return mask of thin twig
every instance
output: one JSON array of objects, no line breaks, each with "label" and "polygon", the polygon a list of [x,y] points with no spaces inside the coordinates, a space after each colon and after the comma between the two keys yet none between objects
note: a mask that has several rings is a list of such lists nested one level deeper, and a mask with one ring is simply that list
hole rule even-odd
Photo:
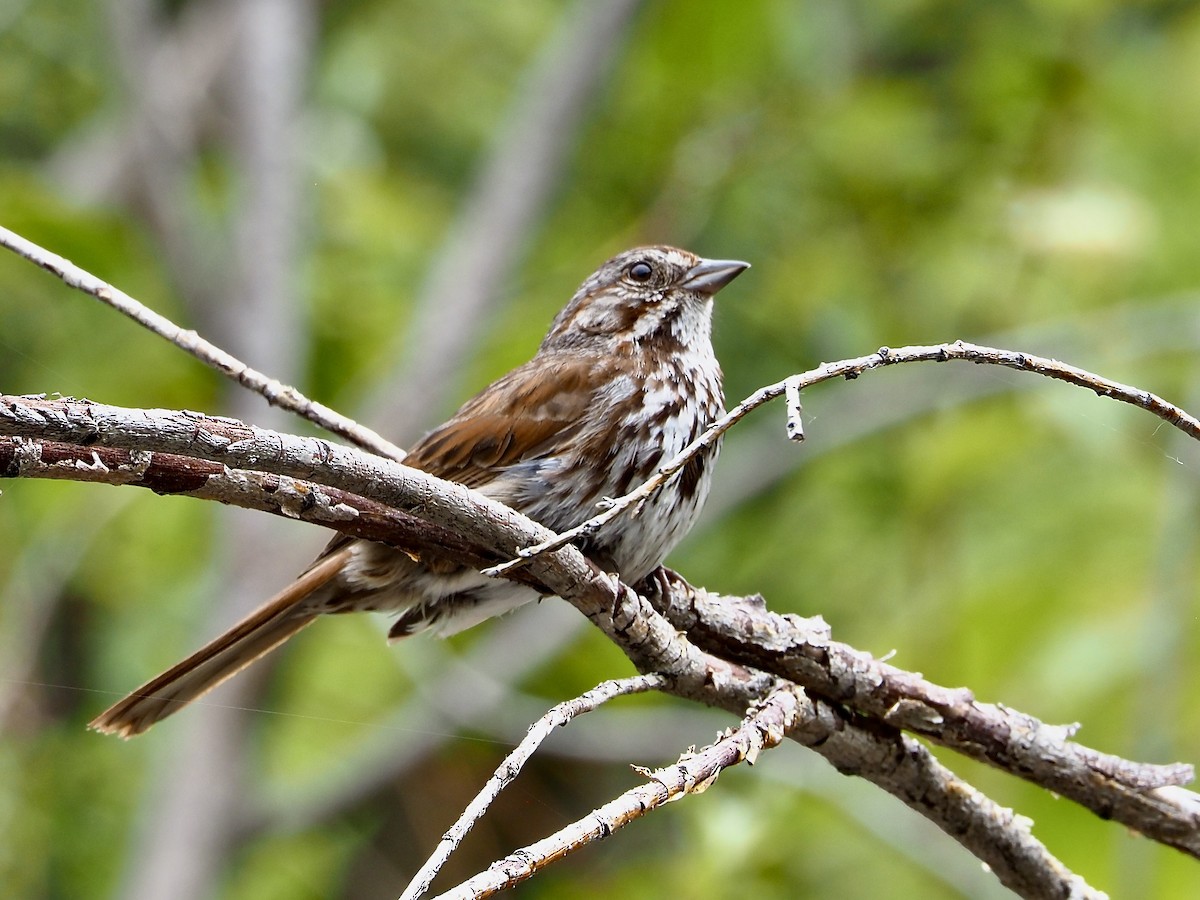
[{"label": "thin twig", "polygon": [[517,851],[443,895],[438,900],[491,897],[528,879],[543,867],[603,838],[668,802],[707,789],[724,769],[743,760],[753,763],[761,751],[777,745],[786,733],[825,756],[844,774],[857,774],[880,786],[932,821],[987,863],[1001,882],[1024,897],[1067,897],[1099,899],[1105,897],[1064,866],[1031,834],[1029,821],[1000,806],[953,774],[916,741],[896,734],[889,736],[846,720],[825,703],[813,702],[796,686],[782,682],[744,718],[740,726],[699,752],[686,754],[674,765],[648,774],[648,783],[633,789],[553,835]]},{"label": "thin twig", "polygon": [[186,330],[78,266],[5,228],[0,227],[0,244],[58,277],[69,286],[96,298],[243,386],[260,394],[271,404],[295,413],[369,451],[398,461],[404,458],[405,452],[370,429],[305,396],[297,390],[257,371],[192,331]]},{"label": "thin twig", "polygon": [[673,765],[645,774],[648,782],[630,790],[551,836],[522,849],[495,863],[487,870],[439,896],[439,900],[488,897],[525,881],[541,868],[611,834],[666,803],[708,789],[723,770],[744,760],[752,764],[762,750],[777,746],[805,712],[808,704],[801,691],[780,681],[781,686],[747,714],[738,728],[727,732],[711,745],[695,753],[686,753]]},{"label": "thin twig", "polygon": [[[593,534],[610,521],[656,492],[694,457],[715,443],[735,424],[755,409],[790,391],[798,405],[800,390],[836,378],[854,379],[872,369],[901,363],[955,360],[1002,366],[1036,374],[1088,388],[1097,394],[1142,408],[1195,439],[1200,439],[1200,420],[1154,394],[1055,360],[1024,353],[957,341],[949,344],[904,347],[895,349],[884,347],[869,355],[827,364],[758,389],[718,420],[635,490],[621,497],[604,501],[604,511],[572,528],[561,532],[556,538],[520,550],[516,558],[483,571],[485,575],[500,576],[527,563],[529,559],[559,548],[581,537]],[[794,423],[789,426],[789,438],[797,435]]]},{"label": "thin twig", "polygon": [[535,232],[541,225],[549,198],[559,189],[566,162],[570,159],[596,95],[604,88],[606,74],[621,54],[631,23],[644,0],[577,0],[564,11],[554,29],[520,77],[512,104],[500,119],[504,124],[479,162],[479,170],[431,264],[417,298],[407,335],[391,356],[402,362],[381,381],[367,407],[372,421],[399,423],[413,437],[435,422],[429,420],[459,386],[458,379],[481,333],[485,332]]},{"label": "thin twig", "polygon": [[607,681],[574,699],[557,705],[550,710],[530,728],[528,734],[508,756],[444,836],[426,862],[409,883],[400,900],[414,900],[424,895],[443,865],[502,790],[516,778],[526,763],[555,728],[566,724],[576,717],[594,710],[604,703],[616,697],[660,689],[666,686],[666,679],[658,675],[642,675]]}]

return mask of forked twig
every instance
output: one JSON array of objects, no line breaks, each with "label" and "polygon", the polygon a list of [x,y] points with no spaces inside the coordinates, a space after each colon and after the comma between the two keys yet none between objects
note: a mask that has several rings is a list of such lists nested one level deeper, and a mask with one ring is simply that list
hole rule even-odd
[{"label": "forked twig", "polygon": [[261,395],[271,404],[294,413],[370,452],[399,461],[406,455],[404,451],[370,429],[307,397],[297,390],[254,369],[192,331],[184,329],[123,292],[60,256],[51,252],[5,228],[0,227],[0,245],[55,275],[69,286],[100,300],[239,384]]},{"label": "forked twig", "polygon": [[948,344],[895,348],[883,347],[870,355],[825,364],[757,390],[716,421],[700,436],[659,469],[654,476],[626,495],[605,501],[603,511],[552,539],[520,550],[516,558],[484,570],[485,575],[500,576],[524,565],[533,557],[558,549],[579,538],[593,534],[613,519],[658,491],[694,457],[716,442],[735,424],[755,409],[784,394],[789,398],[788,437],[793,440],[802,439],[803,432],[798,425],[800,390],[836,378],[854,379],[872,369],[903,363],[961,361],[1002,366],[1036,374],[1088,388],[1097,394],[1142,408],[1193,438],[1200,439],[1200,421],[1183,410],[1154,394],[1055,360],[1020,352],[956,341]]},{"label": "forked twig", "polygon": [[[684,754],[674,765],[644,773],[648,780],[554,834],[513,853],[444,894],[437,900],[462,900],[489,897],[529,879],[543,867],[608,836],[664,804],[707,789],[725,769],[744,760],[752,764],[761,751],[776,746],[787,735],[815,748],[844,773],[862,775],[930,818],[989,865],[1002,883],[1025,897],[1070,897],[1093,900],[1106,897],[1058,861],[1030,832],[1030,822],[986,797],[940,764],[927,749],[909,737],[882,735],[841,718],[827,704],[815,703],[796,685],[780,681],[774,690],[751,708],[737,728],[724,731],[711,746]],[[840,757],[848,749],[858,762],[851,764]],[[871,765],[859,771],[863,759],[878,756]]]},{"label": "forked twig", "polygon": [[657,690],[666,685],[664,676],[651,674],[607,681],[571,700],[557,705],[531,726],[526,736],[504,761],[443,837],[426,862],[409,883],[399,900],[414,900],[424,895],[445,862],[503,789],[513,781],[554,728],[565,725],[577,716],[593,711],[604,703],[617,697]]},{"label": "forked twig", "polygon": [[762,750],[777,746],[805,712],[808,704],[801,691],[793,685],[782,683],[780,687],[749,712],[738,727],[724,732],[714,743],[699,751],[686,753],[673,765],[653,771],[641,770],[647,780],[555,834],[515,852],[467,881],[439,896],[438,900],[487,897],[527,880],[541,868],[609,835],[664,804],[707,789],[723,770],[744,760],[752,764]]}]

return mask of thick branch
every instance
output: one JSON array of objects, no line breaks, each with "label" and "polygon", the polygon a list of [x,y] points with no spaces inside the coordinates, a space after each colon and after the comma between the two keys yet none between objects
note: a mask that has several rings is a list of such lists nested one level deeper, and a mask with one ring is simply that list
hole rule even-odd
[{"label": "thick branch", "polygon": [[[301,518],[420,553],[449,553],[480,565],[505,556],[524,541],[554,538],[547,529],[471,490],[397,464],[318,440],[290,437],[196,414],[128,410],[77,401],[49,401],[42,398],[0,397],[0,431],[44,438],[7,438],[0,442],[0,473],[145,485],[160,491],[216,499]],[[573,545],[531,560],[522,575],[574,604],[622,649],[640,671],[661,673],[666,692],[740,714],[779,684],[756,664],[784,665],[778,649],[766,645],[753,666],[737,660],[727,647],[711,654],[690,641],[640,594],[596,570]],[[1040,880],[1036,872],[1059,871],[1036,861],[1040,853],[1014,854],[1009,846],[996,861],[988,856],[1007,840],[1021,846],[1020,830],[989,801],[957,786],[944,785],[932,758],[892,726],[924,727],[920,708],[894,703],[875,723],[817,701],[819,727],[798,729],[793,735],[842,770],[875,782],[964,842],[1012,885]],[[957,715],[974,707],[966,695],[918,683],[907,695],[943,704],[939,714]],[[987,821],[1007,822],[1006,839],[997,841]],[[72,441],[73,447],[44,440],[49,435]],[[899,684],[918,677],[900,672],[893,681]],[[1044,885],[1031,895],[1060,895]],[[956,726],[970,735],[971,715]],[[327,483],[295,478],[303,472]]]},{"label": "thick branch", "polygon": [[325,526],[362,538],[385,543],[415,555],[457,561],[481,567],[497,555],[465,540],[452,530],[347,491],[261,471],[237,469],[183,455],[102,447],[89,448],[60,442],[0,437],[0,477],[26,477],[144,487],[162,495],[181,495],[269,513]]},{"label": "thick branch", "polygon": [[1016,710],[977,701],[969,690],[944,688],[829,638],[829,629],[822,620],[771,613],[760,596],[745,598],[713,595],[674,576],[666,600],[657,604],[675,626],[700,647],[724,659],[769,672],[809,688],[829,700],[938,743],[1058,793],[1093,811],[1193,856],[1200,857],[1200,797],[1190,790],[1158,791],[1193,781],[1194,767],[1184,764],[1158,765],[1131,762],[1072,742],[1073,726],[1051,726]]},{"label": "thick branch", "polygon": [[[985,863],[1002,883],[1021,896],[1031,898],[1104,898],[1058,861],[1030,832],[1031,822],[1001,806],[953,774],[919,742],[877,722],[863,721],[821,701],[813,701],[816,717],[790,736],[823,754],[842,774],[860,776],[882,788],[928,819]],[[835,728],[825,723],[841,723]]]},{"label": "thick branch", "polygon": [[[550,532],[517,513],[463,488],[398,464],[319,441],[270,433],[223,419],[210,419],[194,414],[130,411],[79,402],[0,397],[0,431],[55,434],[87,446],[50,448],[63,456],[56,462],[32,451],[37,442],[7,440],[4,473],[141,483],[172,492],[223,492],[238,503],[303,518],[399,546],[416,538],[411,517],[445,526],[469,545],[478,544],[477,556],[507,554],[524,539],[542,540]],[[686,639],[642,597],[597,570],[572,546],[530,561],[528,576],[574,604],[618,644],[641,671],[663,674],[667,692],[739,714],[769,691],[775,682],[763,672],[705,652]],[[806,742],[841,770],[862,775],[900,797],[952,834],[961,834],[963,792],[947,789],[942,802],[930,803],[927,766],[879,766],[864,761],[895,757],[899,733],[886,724],[863,730],[834,708],[819,704],[829,724]],[[148,448],[192,449],[200,459],[177,463]],[[300,481],[286,473],[314,472],[337,489]],[[992,817],[983,804],[969,802],[975,820]],[[125,450],[106,463],[100,451]],[[230,467],[235,463],[258,466],[263,472]],[[396,509],[374,509],[359,491],[372,501]],[[988,829],[981,824],[967,832],[985,834]],[[105,445],[128,443],[132,451]],[[421,546],[418,551],[437,552],[437,547]],[[219,458],[225,465],[204,467]],[[971,848],[982,856],[987,848]]]},{"label": "thick branch", "polygon": [[[9,443],[1,470],[13,475],[142,484],[163,493],[182,493],[213,500],[205,492],[221,493],[224,501],[315,522],[364,537],[373,529],[381,542],[399,545],[399,539],[381,536],[377,519],[356,520],[362,505],[349,497],[315,489],[310,479],[356,494],[456,533],[462,540],[502,559],[523,543],[551,539],[554,533],[511,509],[465,487],[390,461],[317,440],[292,437],[196,414],[104,407],[79,401],[50,401],[38,398],[0,397],[0,433],[73,442],[91,452],[106,448],[129,451],[131,456],[96,466],[89,454],[38,466],[41,450]],[[670,676],[674,693],[700,700],[731,679],[751,684],[760,677],[708,657],[676,635],[675,629],[642,598],[601,572],[572,545],[539,559],[529,572],[534,582],[575,605],[624,650],[636,667]],[[230,480],[215,469],[156,456],[163,453],[221,463],[233,471]],[[748,700],[740,697],[736,708],[744,709]],[[278,475],[297,480],[280,483]],[[283,489],[282,500],[272,495]]]}]

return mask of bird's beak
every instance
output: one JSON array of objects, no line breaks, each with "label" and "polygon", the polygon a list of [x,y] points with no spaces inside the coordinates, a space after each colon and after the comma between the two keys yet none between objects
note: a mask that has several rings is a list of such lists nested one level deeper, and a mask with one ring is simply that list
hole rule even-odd
[{"label": "bird's beak", "polygon": [[687,272],[680,286],[686,289],[709,295],[715,294],[751,266],[747,262],[735,260],[713,260],[703,259]]}]

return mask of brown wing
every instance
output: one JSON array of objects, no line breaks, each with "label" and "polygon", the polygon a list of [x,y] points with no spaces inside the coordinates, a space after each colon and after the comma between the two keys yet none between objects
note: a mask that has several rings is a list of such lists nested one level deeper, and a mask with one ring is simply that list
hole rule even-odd
[{"label": "brown wing", "polygon": [[[499,379],[464,404],[453,417],[418,441],[403,462],[407,465],[474,488],[486,482],[494,470],[548,453],[558,440],[568,437],[577,427],[588,405],[593,402],[596,383],[604,383],[596,371],[605,361],[573,354],[571,359],[536,358]],[[341,533],[335,535],[317,560],[348,544],[353,538]]]},{"label": "brown wing", "polygon": [[417,442],[404,463],[450,480],[475,488],[486,482],[496,470],[550,452],[555,444],[575,431],[594,396],[599,360],[575,357],[559,360],[540,357],[502,377],[462,406],[452,418]]}]

